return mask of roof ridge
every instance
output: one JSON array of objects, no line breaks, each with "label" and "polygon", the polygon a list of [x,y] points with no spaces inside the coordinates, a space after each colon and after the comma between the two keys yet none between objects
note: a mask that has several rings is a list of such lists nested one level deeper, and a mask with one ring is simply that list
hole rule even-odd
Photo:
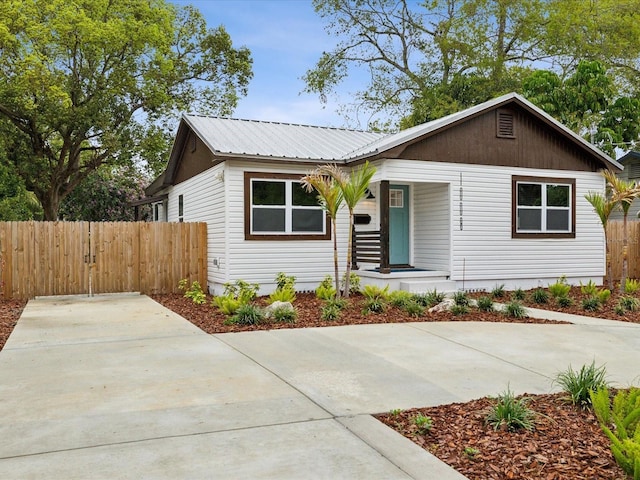
[{"label": "roof ridge", "polygon": [[335,130],[352,132],[385,135],[381,132],[377,132],[369,130],[356,129],[352,128],[342,127],[322,126],[298,123],[284,122],[262,120],[238,118],[223,116],[214,116],[198,114],[184,113],[183,117],[197,117],[205,119],[214,119],[253,123],[278,125],[311,128],[323,130]]}]

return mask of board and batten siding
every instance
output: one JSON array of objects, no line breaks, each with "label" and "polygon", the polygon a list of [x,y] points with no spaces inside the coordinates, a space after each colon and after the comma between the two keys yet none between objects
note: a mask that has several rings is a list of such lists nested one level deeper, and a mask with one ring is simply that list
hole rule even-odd
[{"label": "board and batten siding", "polygon": [[[417,192],[429,191],[430,184],[448,183],[450,187],[449,208],[451,213],[450,230],[451,279],[457,281],[460,288],[489,288],[498,283],[504,283],[508,288],[544,286],[565,274],[572,283],[590,279],[601,281],[604,274],[604,233],[598,218],[584,196],[588,191],[602,191],[604,184],[602,176],[596,172],[579,172],[537,169],[398,160],[386,160],[384,166],[384,176],[391,182],[411,182],[415,185],[425,183],[416,188],[415,221],[415,260],[423,260],[424,252],[420,235],[424,234],[418,223],[423,209],[434,209],[433,199]],[[563,178],[576,178],[576,239],[511,239],[512,175]],[[441,196],[448,195],[444,189]]]},{"label": "board and batten siding", "polygon": [[225,240],[226,225],[225,206],[226,199],[225,192],[225,164],[222,163],[211,168],[172,187],[169,192],[168,203],[168,222],[179,222],[178,211],[179,195],[183,195],[183,222],[207,222],[208,245],[207,249],[208,269],[208,285],[225,283],[228,279],[226,258],[228,246]]},{"label": "board and batten siding", "polygon": [[[333,259],[333,240],[245,240],[244,223],[244,172],[251,172],[304,175],[313,169],[313,165],[285,165],[274,163],[254,163],[246,161],[227,161],[227,169],[225,175],[225,182],[227,197],[227,255],[228,281],[242,280],[260,284],[260,294],[269,293],[275,289],[275,277],[280,272],[296,277],[296,289],[300,291],[315,289],[325,276],[334,272]],[[339,214],[338,243],[340,273],[343,274],[346,263],[346,257],[348,214],[344,208]],[[219,289],[220,285],[216,284],[213,289]]]}]

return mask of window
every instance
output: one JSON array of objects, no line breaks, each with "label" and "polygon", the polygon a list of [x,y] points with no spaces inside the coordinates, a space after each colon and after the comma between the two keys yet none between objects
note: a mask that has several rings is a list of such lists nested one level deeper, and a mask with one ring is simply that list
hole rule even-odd
[{"label": "window", "polygon": [[183,223],[184,219],[184,196],[179,194],[178,199],[178,221]]},{"label": "window", "polygon": [[327,216],[318,203],[316,192],[306,192],[300,182],[300,176],[271,174],[251,173],[246,172],[245,177],[245,239],[252,239],[303,239],[330,239],[330,231]]},{"label": "window", "polygon": [[403,208],[404,206],[403,190],[399,189],[389,189],[389,206],[392,208]]},{"label": "window", "polygon": [[513,210],[512,215],[512,237],[517,238],[546,237],[575,238],[575,180],[531,177],[513,177],[512,179]]}]

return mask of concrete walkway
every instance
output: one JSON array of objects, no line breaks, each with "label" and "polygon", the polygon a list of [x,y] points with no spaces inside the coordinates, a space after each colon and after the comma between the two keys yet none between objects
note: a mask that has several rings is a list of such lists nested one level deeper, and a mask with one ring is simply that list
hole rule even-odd
[{"label": "concrete walkway", "polygon": [[443,480],[464,478],[417,446],[374,420],[369,414],[395,409],[458,402],[500,393],[509,387],[517,393],[545,393],[553,391],[551,380],[559,370],[588,363],[606,364],[611,382],[623,386],[640,383],[640,325],[589,319],[574,325],[497,324],[468,322],[395,324],[285,330],[209,335],[146,297],[137,295],[107,295],[94,297],[49,297],[30,301],[0,357],[0,478],[98,479],[129,478],[177,479],[221,478],[434,479]]}]

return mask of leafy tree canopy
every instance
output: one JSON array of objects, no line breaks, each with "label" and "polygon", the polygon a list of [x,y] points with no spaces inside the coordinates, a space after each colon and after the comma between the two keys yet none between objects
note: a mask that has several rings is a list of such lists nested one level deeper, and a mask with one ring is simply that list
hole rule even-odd
[{"label": "leafy tree canopy", "polygon": [[316,11],[326,22],[326,31],[342,39],[333,50],[323,53],[316,66],[305,73],[306,90],[326,98],[355,69],[366,69],[371,81],[354,95],[354,109],[387,115],[397,120],[402,118],[401,126],[406,127],[430,120],[510,91],[520,91],[522,80],[543,64],[562,78],[566,72],[574,70],[580,59],[600,60],[607,70],[611,70],[616,84],[624,83],[629,90],[637,90],[640,67],[640,0],[600,0],[593,2],[578,0],[430,0],[423,2],[404,0],[313,0]]},{"label": "leafy tree canopy", "polygon": [[0,12],[0,116],[11,123],[8,158],[28,189],[34,192],[43,207],[45,219],[56,219],[61,201],[80,183],[103,164],[125,164],[141,160],[143,155],[150,159],[167,150],[167,119],[174,118],[175,112],[193,109],[218,114],[230,114],[240,95],[244,95],[252,74],[250,52],[245,48],[234,48],[230,37],[223,27],[208,29],[200,13],[192,7],[179,7],[160,0],[3,0]]}]

